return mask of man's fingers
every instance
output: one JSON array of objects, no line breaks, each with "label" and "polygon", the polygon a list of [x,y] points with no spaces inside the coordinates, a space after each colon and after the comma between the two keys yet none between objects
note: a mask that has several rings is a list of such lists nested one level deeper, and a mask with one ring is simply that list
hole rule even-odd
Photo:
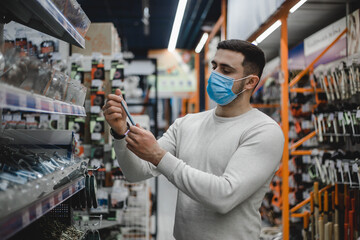
[{"label": "man's fingers", "polygon": [[104,111],[104,114],[121,113],[123,112],[122,109],[122,108],[114,106],[112,106],[108,108]]},{"label": "man's fingers", "polygon": [[128,144],[128,145],[135,146],[136,145],[136,141],[132,138],[128,135],[130,134],[128,134],[125,139]]},{"label": "man's fingers", "polygon": [[138,124],[135,126],[130,126],[130,131],[136,134],[140,134],[143,133],[144,129],[140,128],[140,125]]},{"label": "man's fingers", "polygon": [[120,103],[123,99],[122,97],[114,94],[109,94],[107,97],[108,101],[111,100],[115,101],[116,102]]},{"label": "man's fingers", "polygon": [[107,120],[113,120],[118,118],[122,118],[122,114],[120,113],[114,113],[107,115]]},{"label": "man's fingers", "polygon": [[103,111],[110,107],[114,106],[117,107],[122,107],[121,103],[117,102],[113,100],[108,100],[104,106],[103,107]]},{"label": "man's fingers", "polygon": [[122,98],[122,93],[120,89],[118,87],[115,91],[115,95],[121,96]]},{"label": "man's fingers", "polygon": [[133,140],[132,141],[137,143],[138,141],[138,135],[134,133],[132,133],[131,131],[127,134],[129,138],[129,139]]}]

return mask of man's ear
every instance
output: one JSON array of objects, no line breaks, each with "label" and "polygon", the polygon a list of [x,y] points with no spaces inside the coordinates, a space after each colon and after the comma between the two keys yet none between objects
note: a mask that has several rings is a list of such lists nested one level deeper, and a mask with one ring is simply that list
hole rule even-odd
[{"label": "man's ear", "polygon": [[259,81],[259,77],[256,75],[250,75],[252,76],[248,79],[247,80],[247,81],[244,88],[250,90],[250,89],[254,89]]}]

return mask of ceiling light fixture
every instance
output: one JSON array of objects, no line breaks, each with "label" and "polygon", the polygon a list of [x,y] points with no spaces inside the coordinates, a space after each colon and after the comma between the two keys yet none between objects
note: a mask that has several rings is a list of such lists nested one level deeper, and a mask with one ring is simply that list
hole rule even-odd
[{"label": "ceiling light fixture", "polygon": [[304,4],[307,0],[302,0],[300,1],[296,4],[289,10],[291,12],[289,13],[293,13]]},{"label": "ceiling light fixture", "polygon": [[254,45],[258,45],[260,43],[265,39],[281,25],[281,21],[279,20],[278,20],[272,25],[258,37],[257,36],[256,40],[252,42]]},{"label": "ceiling light fixture", "polygon": [[185,9],[187,2],[187,0],[179,0],[179,1],[175,17],[174,21],[170,38],[168,47],[168,51],[172,52],[173,51],[175,50],[178,37],[180,29],[181,24],[183,19]]},{"label": "ceiling light fixture", "polygon": [[209,35],[207,34],[209,33],[203,33],[203,34],[196,48],[195,47],[195,52],[198,53],[200,53],[205,44],[207,40]]}]

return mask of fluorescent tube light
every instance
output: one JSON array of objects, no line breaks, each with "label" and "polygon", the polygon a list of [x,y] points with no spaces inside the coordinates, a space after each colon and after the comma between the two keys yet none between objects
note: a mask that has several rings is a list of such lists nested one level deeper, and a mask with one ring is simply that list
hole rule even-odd
[{"label": "fluorescent tube light", "polygon": [[179,1],[175,17],[174,21],[170,38],[168,47],[168,51],[172,52],[173,51],[175,50],[178,37],[180,29],[181,24],[183,19],[185,9],[187,2],[187,0],[179,0]]},{"label": "fluorescent tube light", "polygon": [[281,25],[281,21],[279,20],[278,20],[272,25],[258,37],[256,39],[253,43],[255,45],[259,44],[260,43],[266,38],[273,32]]},{"label": "fluorescent tube light", "polygon": [[291,14],[292,13],[295,12],[298,8],[302,6],[307,0],[302,0],[300,1],[296,4],[289,10]]},{"label": "fluorescent tube light", "polygon": [[207,34],[209,33],[203,33],[203,34],[196,48],[195,47],[195,52],[198,53],[200,53],[207,40],[209,35]]}]

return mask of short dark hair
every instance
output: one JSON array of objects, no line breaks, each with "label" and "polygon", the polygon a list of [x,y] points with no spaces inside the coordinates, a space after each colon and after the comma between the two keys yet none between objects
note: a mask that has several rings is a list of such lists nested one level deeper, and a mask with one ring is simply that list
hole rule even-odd
[{"label": "short dark hair", "polygon": [[244,59],[242,65],[244,68],[245,74],[248,75],[252,74],[256,74],[259,78],[260,79],[262,74],[265,63],[265,56],[263,51],[258,47],[249,42],[241,40],[233,39],[229,40],[225,40],[218,43],[217,48],[218,49],[223,49],[230,50],[242,53],[244,55]]}]

